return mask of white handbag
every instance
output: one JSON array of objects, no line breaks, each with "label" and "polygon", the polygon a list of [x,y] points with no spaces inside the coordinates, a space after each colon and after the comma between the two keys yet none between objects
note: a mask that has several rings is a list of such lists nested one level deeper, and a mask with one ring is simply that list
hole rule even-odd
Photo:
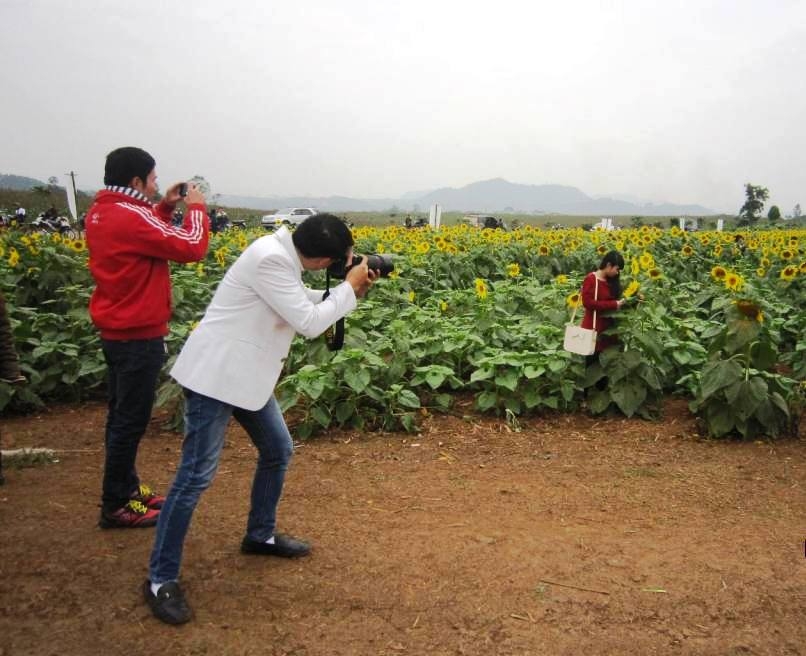
[{"label": "white handbag", "polygon": [[[563,346],[564,350],[573,353],[586,356],[594,354],[598,335],[597,331],[594,329],[583,328],[574,324],[577,308],[575,307],[571,317],[570,322],[566,325]],[[598,279],[595,282],[595,300],[598,300]],[[596,326],[596,310],[594,310],[593,317],[593,326]]]}]

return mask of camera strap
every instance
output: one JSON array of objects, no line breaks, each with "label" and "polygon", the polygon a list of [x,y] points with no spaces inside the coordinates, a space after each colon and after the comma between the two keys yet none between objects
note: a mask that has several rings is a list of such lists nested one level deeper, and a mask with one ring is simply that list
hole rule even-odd
[{"label": "camera strap", "polygon": [[[338,319],[335,325],[330,327],[325,331],[325,335],[327,346],[330,351],[336,351],[342,348],[344,340],[344,317]],[[323,301],[329,297],[330,293],[330,273],[326,270],[326,289],[322,298]]]}]

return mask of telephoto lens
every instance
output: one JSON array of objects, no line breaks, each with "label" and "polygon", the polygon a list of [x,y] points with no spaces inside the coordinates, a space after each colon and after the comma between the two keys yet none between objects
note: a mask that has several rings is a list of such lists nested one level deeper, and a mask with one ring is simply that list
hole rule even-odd
[{"label": "telephoto lens", "polygon": [[[394,266],[391,255],[385,254],[366,254],[368,268],[379,272],[380,277],[388,277],[394,270]],[[330,276],[334,278],[342,279],[346,277],[348,271],[354,266],[360,264],[363,260],[363,256],[353,256],[352,260],[348,265],[344,259],[333,263],[327,270]]]}]

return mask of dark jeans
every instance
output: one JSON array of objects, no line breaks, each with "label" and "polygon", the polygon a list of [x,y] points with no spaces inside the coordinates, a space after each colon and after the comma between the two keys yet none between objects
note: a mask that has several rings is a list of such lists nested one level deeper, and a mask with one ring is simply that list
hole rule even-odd
[{"label": "dark jeans", "polygon": [[135,465],[139,443],[150,421],[158,377],[166,358],[164,339],[160,337],[146,340],[102,340],[103,353],[108,366],[108,390],[109,398],[105,437],[106,450],[102,497],[102,507],[105,512],[111,512],[123,507],[137,490],[140,484]]},{"label": "dark jeans", "polygon": [[281,496],[285,476],[293,451],[293,442],[276,399],[272,396],[264,407],[256,411],[248,411],[185,389],[185,437],[182,448],[182,460],[159,516],[155,540],[150,560],[150,579],[153,584],[178,580],[184,543],[195,508],[202,493],[211,484],[216,473],[228,423],[231,416],[245,429],[257,449],[258,459],[251,490],[251,505],[246,528],[246,537],[261,543],[274,535],[277,507]]}]

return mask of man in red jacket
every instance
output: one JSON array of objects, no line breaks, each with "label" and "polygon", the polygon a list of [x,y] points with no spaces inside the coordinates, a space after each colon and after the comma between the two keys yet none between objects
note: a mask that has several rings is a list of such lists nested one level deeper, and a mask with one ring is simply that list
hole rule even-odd
[{"label": "man in red jacket", "polygon": [[[209,220],[206,214],[204,195],[194,186],[178,183],[169,187],[160,203],[152,206],[151,200],[157,192],[155,161],[145,150],[124,146],[109,153],[106,160],[103,190],[99,191],[86,216],[86,237],[90,258],[89,267],[96,284],[89,306],[91,316],[100,333],[104,356],[108,366],[109,403],[105,434],[106,453],[99,527],[104,528],[129,528],[155,526],[163,499],[140,481],[135,466],[138,446],[150,420],[158,377],[167,355],[164,341],[171,313],[171,290],[169,260],[184,263],[198,261],[206,255],[209,237]],[[181,227],[171,225],[175,204],[184,199],[188,209]]]}]

